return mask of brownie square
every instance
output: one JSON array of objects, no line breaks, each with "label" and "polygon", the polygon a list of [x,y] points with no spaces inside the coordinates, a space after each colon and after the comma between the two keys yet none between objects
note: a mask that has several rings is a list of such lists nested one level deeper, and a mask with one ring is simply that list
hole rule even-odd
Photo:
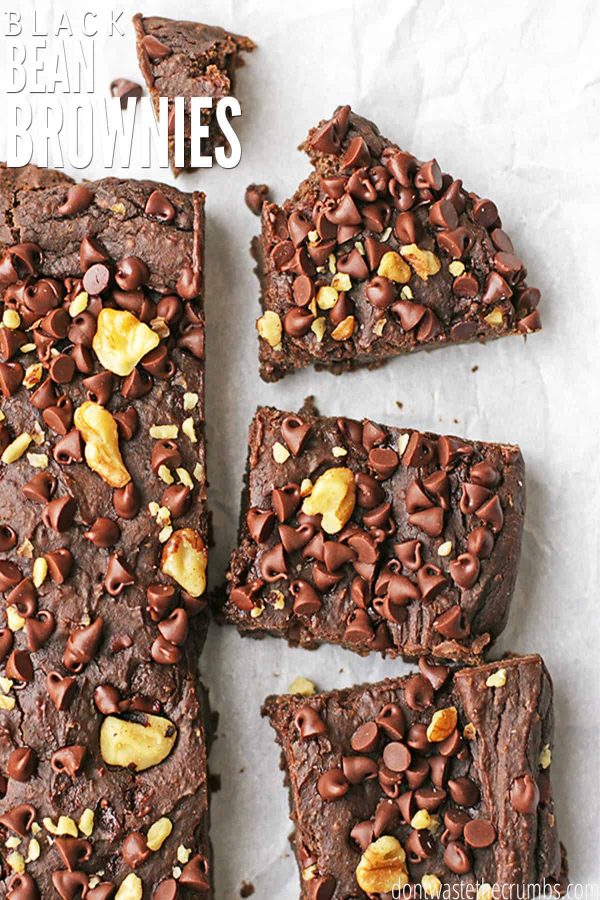
[{"label": "brownie square", "polygon": [[[191,171],[189,110],[189,98],[194,97],[213,97],[213,109],[202,110],[202,122],[210,128],[202,155],[211,155],[216,147],[224,145],[224,138],[216,122],[215,111],[219,99],[232,95],[235,89],[235,71],[244,64],[240,52],[251,52],[256,46],[249,38],[230,33],[221,28],[195,22],[177,21],[160,17],[147,17],[137,14],[133,19],[135,29],[139,64],[157,112],[161,96],[170,98],[185,97],[186,120],[184,127],[184,168],[176,166],[174,159],[174,118],[169,128],[171,166],[176,177],[183,169]],[[169,109],[175,114],[172,104]]]},{"label": "brownie square", "polygon": [[347,419],[319,417],[310,403],[298,414],[260,407],[250,427],[246,485],[243,495],[238,547],[232,552],[223,616],[243,633],[255,636],[278,635],[304,647],[333,642],[363,654],[372,651],[415,658],[425,653],[444,659],[475,661],[505,626],[517,571],[525,506],[524,464],[518,447],[474,441]]},{"label": "brownie square", "polygon": [[448,888],[473,888],[472,892],[440,895],[491,898],[491,888],[549,884],[560,892],[566,885],[566,859],[561,859],[550,781],[553,733],[552,683],[540,656],[516,657],[453,673],[423,657],[418,674],[309,697],[287,695],[267,698],[263,711],[276,731],[290,793],[291,817],[296,828],[292,840],[301,874],[300,897],[304,900],[338,900],[371,897],[404,896],[396,889],[417,884],[431,897]]},{"label": "brownie square", "polygon": [[205,588],[207,525],[204,427],[203,194],[185,194],[159,183],[108,178],[78,186],[64,175],[29,166],[22,170],[0,168],[0,287],[3,314],[0,330],[1,454],[0,589],[3,599],[0,626],[0,818],[1,896],[14,897],[153,897],[159,900],[192,894],[210,896],[205,702],[196,680],[197,660],[206,633]]},{"label": "brownie square", "polygon": [[329,119],[312,128],[302,146],[315,169],[284,204],[262,203],[262,232],[252,245],[261,284],[262,316],[258,319],[260,374],[265,381],[276,381],[289,372],[310,365],[337,372],[362,366],[373,367],[396,355],[468,341],[483,341],[510,334],[528,334],[542,327],[538,309],[540,292],[526,284],[526,270],[502,224],[495,203],[463,188],[462,181],[442,172],[436,160],[424,162],[381,135],[376,125],[343,106]]}]

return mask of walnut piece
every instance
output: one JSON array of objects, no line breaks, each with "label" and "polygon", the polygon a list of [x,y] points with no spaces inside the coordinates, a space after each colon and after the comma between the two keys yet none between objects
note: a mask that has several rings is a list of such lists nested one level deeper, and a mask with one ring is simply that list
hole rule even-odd
[{"label": "walnut piece", "polygon": [[161,571],[172,578],[188,593],[194,597],[199,597],[204,593],[206,586],[207,552],[205,544],[201,536],[194,529],[186,528],[175,531],[164,545],[161,561]]},{"label": "walnut piece", "polygon": [[100,752],[105,763],[139,772],[159,764],[168,757],[174,746],[178,730],[168,718],[147,714],[142,721],[133,721],[110,715],[105,718],[100,729]]},{"label": "walnut piece", "polygon": [[137,317],[127,310],[105,308],[100,311],[97,320],[97,328],[92,344],[93,350],[104,368],[119,376],[128,376],[144,356],[159,345],[160,338],[149,326],[141,322]]},{"label": "walnut piece", "polygon": [[408,880],[408,873],[406,863],[406,854],[398,839],[392,836],[384,835],[372,843],[366,848],[356,869],[356,879],[359,886],[364,892],[370,895],[391,893],[394,889],[406,887]]},{"label": "walnut piece", "polygon": [[350,518],[355,506],[355,486],[354,475],[350,469],[342,467],[332,467],[321,474],[315,482],[311,493],[304,501],[302,511],[308,515],[322,515],[322,529],[329,534],[335,534],[341,531]]},{"label": "walnut piece", "polygon": [[117,488],[123,487],[131,481],[131,477],[124,464],[119,447],[118,430],[116,421],[111,413],[100,404],[90,401],[86,401],[75,411],[74,418],[75,427],[79,430],[85,443],[85,459],[90,469],[100,475],[103,480],[112,487]]}]

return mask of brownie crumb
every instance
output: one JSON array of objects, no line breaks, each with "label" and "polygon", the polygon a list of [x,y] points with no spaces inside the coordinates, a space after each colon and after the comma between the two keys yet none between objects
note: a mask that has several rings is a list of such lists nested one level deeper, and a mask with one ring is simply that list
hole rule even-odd
[{"label": "brownie crumb", "polygon": [[244,881],[241,885],[240,890],[240,897],[245,898],[249,897],[255,893],[255,888],[253,884],[249,882]]}]

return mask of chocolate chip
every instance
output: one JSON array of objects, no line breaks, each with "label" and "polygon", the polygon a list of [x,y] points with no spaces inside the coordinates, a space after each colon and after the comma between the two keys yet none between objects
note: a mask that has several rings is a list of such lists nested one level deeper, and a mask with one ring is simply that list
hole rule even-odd
[{"label": "chocolate chip", "polygon": [[128,866],[134,870],[140,866],[150,856],[151,852],[147,845],[146,838],[139,832],[131,832],[124,840],[121,849],[121,855]]},{"label": "chocolate chip", "polygon": [[263,184],[256,184],[252,183],[246,188],[245,195],[245,202],[247,206],[253,214],[259,216],[261,212],[263,204],[269,200],[269,189],[267,185]]},{"label": "chocolate chip", "polygon": [[492,823],[486,819],[472,819],[464,825],[464,838],[466,845],[474,849],[481,849],[490,846],[496,839],[496,832]]},{"label": "chocolate chip", "polygon": [[318,711],[310,705],[306,704],[300,708],[296,714],[294,721],[302,739],[306,739],[325,734],[327,730],[326,726]]},{"label": "chocolate chip", "polygon": [[171,202],[161,190],[156,189],[148,197],[145,207],[145,214],[165,224],[169,224],[174,221],[176,213],[175,208]]},{"label": "chocolate chip", "polygon": [[49,501],[42,514],[43,521],[46,526],[58,532],[64,532],[73,524],[77,506],[76,501],[68,495]]},{"label": "chocolate chip", "polygon": [[434,690],[429,681],[421,675],[413,675],[405,682],[404,689],[406,702],[410,709],[417,711],[422,711],[428,708],[433,703]]},{"label": "chocolate chip", "polygon": [[142,87],[136,83],[124,78],[117,78],[112,81],[110,85],[110,92],[113,97],[119,98],[121,108],[126,110],[128,103],[128,98],[140,99],[144,93]]},{"label": "chocolate chip", "polygon": [[66,645],[63,657],[63,663],[69,672],[79,674],[95,656],[99,647],[104,623],[102,617],[98,617],[87,626],[77,627],[70,632]]},{"label": "chocolate chip", "polygon": [[472,780],[465,776],[462,776],[448,781],[448,789],[453,801],[458,805],[464,807],[472,807],[479,803],[480,795],[479,788]]},{"label": "chocolate chip", "polygon": [[294,598],[293,606],[294,614],[302,616],[310,616],[315,614],[321,607],[322,603],[321,599],[312,586],[307,582],[300,579],[296,579],[290,583],[290,592]]},{"label": "chocolate chip", "polygon": [[322,799],[327,802],[331,802],[341,798],[349,791],[350,784],[343,772],[341,768],[334,767],[323,773],[319,778],[317,782],[317,790]]},{"label": "chocolate chip", "polygon": [[83,277],[83,286],[85,291],[92,296],[96,296],[102,294],[109,287],[111,280],[111,272],[109,266],[103,262],[95,263],[88,268]]},{"label": "chocolate chip", "polygon": [[532,814],[536,812],[540,799],[540,791],[538,785],[529,773],[518,777],[513,782],[510,789],[510,802],[513,809],[522,814]]},{"label": "chocolate chip", "polygon": [[9,754],[6,766],[7,773],[10,778],[20,782],[28,782],[36,770],[37,763],[37,759],[35,751],[29,747],[20,747],[15,749]]},{"label": "chocolate chip", "polygon": [[93,203],[94,196],[91,190],[84,185],[73,185],[68,189],[65,201],[55,210],[58,216],[65,217],[75,215],[84,211]]},{"label": "chocolate chip", "polygon": [[126,519],[133,519],[138,514],[141,502],[136,488],[132,481],[122,488],[118,488],[113,491],[113,504],[116,514],[120,517]]},{"label": "chocolate chip", "polygon": [[46,687],[51,700],[57,710],[62,711],[68,709],[74,697],[77,687],[76,680],[71,676],[63,676],[59,673],[55,671],[50,671],[46,677]]},{"label": "chocolate chip", "polygon": [[466,874],[471,871],[472,865],[470,854],[466,847],[462,843],[455,841],[451,841],[445,848],[443,859],[445,864],[451,872],[460,875]]},{"label": "chocolate chip", "polygon": [[210,890],[210,886],[208,878],[209,867],[207,859],[199,854],[195,854],[183,868],[181,875],[178,882],[194,891],[202,893]]},{"label": "chocolate chip", "polygon": [[82,770],[87,748],[81,745],[72,745],[61,748],[53,753],[50,760],[51,766],[54,771],[58,773],[65,773],[72,778],[76,777]]},{"label": "chocolate chip", "polygon": [[73,555],[70,549],[66,547],[63,547],[43,554],[48,566],[49,575],[55,584],[62,584],[66,581],[70,574],[74,563]]},{"label": "chocolate chip", "polygon": [[478,557],[472,553],[467,552],[460,555],[450,563],[450,574],[454,582],[461,588],[468,589],[472,587],[476,582],[479,575],[480,566]]},{"label": "chocolate chip", "polygon": [[450,639],[454,639],[459,640],[468,636],[470,629],[464,613],[459,605],[456,605],[451,607],[435,619],[433,626],[435,631]]},{"label": "chocolate chip", "polygon": [[405,730],[405,719],[401,708],[397,704],[389,703],[382,708],[375,720],[376,724],[381,728],[390,739],[395,740],[402,740]]}]

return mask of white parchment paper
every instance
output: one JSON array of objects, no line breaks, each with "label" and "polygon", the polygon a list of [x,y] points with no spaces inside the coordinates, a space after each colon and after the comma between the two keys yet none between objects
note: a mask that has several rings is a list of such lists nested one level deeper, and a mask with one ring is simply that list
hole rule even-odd
[{"label": "white parchment paper", "polygon": [[[539,651],[544,657],[555,682],[556,742],[552,770],[561,836],[569,849],[572,881],[599,885],[599,786],[600,704],[598,696],[600,483],[599,479],[600,205],[600,7],[592,0],[507,0],[496,4],[465,0],[306,0],[302,2],[153,0],[142,12],[205,21],[251,36],[260,45],[239,75],[237,94],[242,104],[242,161],[234,171],[208,170],[178,178],[177,187],[207,192],[208,423],[210,494],[217,543],[210,560],[213,582],[221,580],[235,538],[248,422],[258,403],[296,409],[307,394],[315,394],[321,411],[520,444],[527,463],[528,507],[522,561],[510,623],[494,651]],[[395,361],[378,371],[333,376],[308,370],[272,386],[259,381],[255,329],[258,290],[247,247],[259,224],[243,206],[243,191],[249,181],[268,182],[277,200],[287,197],[309,168],[295,148],[311,125],[345,101],[378,123],[382,131],[425,160],[433,156],[468,187],[497,201],[505,226],[528,267],[530,283],[542,288],[544,332],[528,339],[510,338],[485,346],[458,347]],[[403,663],[360,658],[331,646],[312,652],[289,649],[283,641],[241,639],[233,630],[211,627],[200,667],[221,722],[210,763],[223,782],[212,803],[212,839],[215,851],[217,898],[233,900],[246,880],[261,900],[292,900],[298,896],[297,872],[288,843],[287,797],[270,728],[258,715],[264,696],[281,691],[300,673],[326,690],[409,670]],[[107,92],[111,79],[122,75],[140,81],[131,26],[124,38],[96,38],[97,93]],[[76,17],[86,10],[124,9],[123,22],[139,9],[131,0],[111,5],[94,0],[37,3],[17,0],[2,7],[19,9],[30,29],[33,8],[50,24],[65,10]],[[133,166],[112,173],[172,182],[170,171]],[[98,166],[70,174],[92,178],[109,174]]]}]

